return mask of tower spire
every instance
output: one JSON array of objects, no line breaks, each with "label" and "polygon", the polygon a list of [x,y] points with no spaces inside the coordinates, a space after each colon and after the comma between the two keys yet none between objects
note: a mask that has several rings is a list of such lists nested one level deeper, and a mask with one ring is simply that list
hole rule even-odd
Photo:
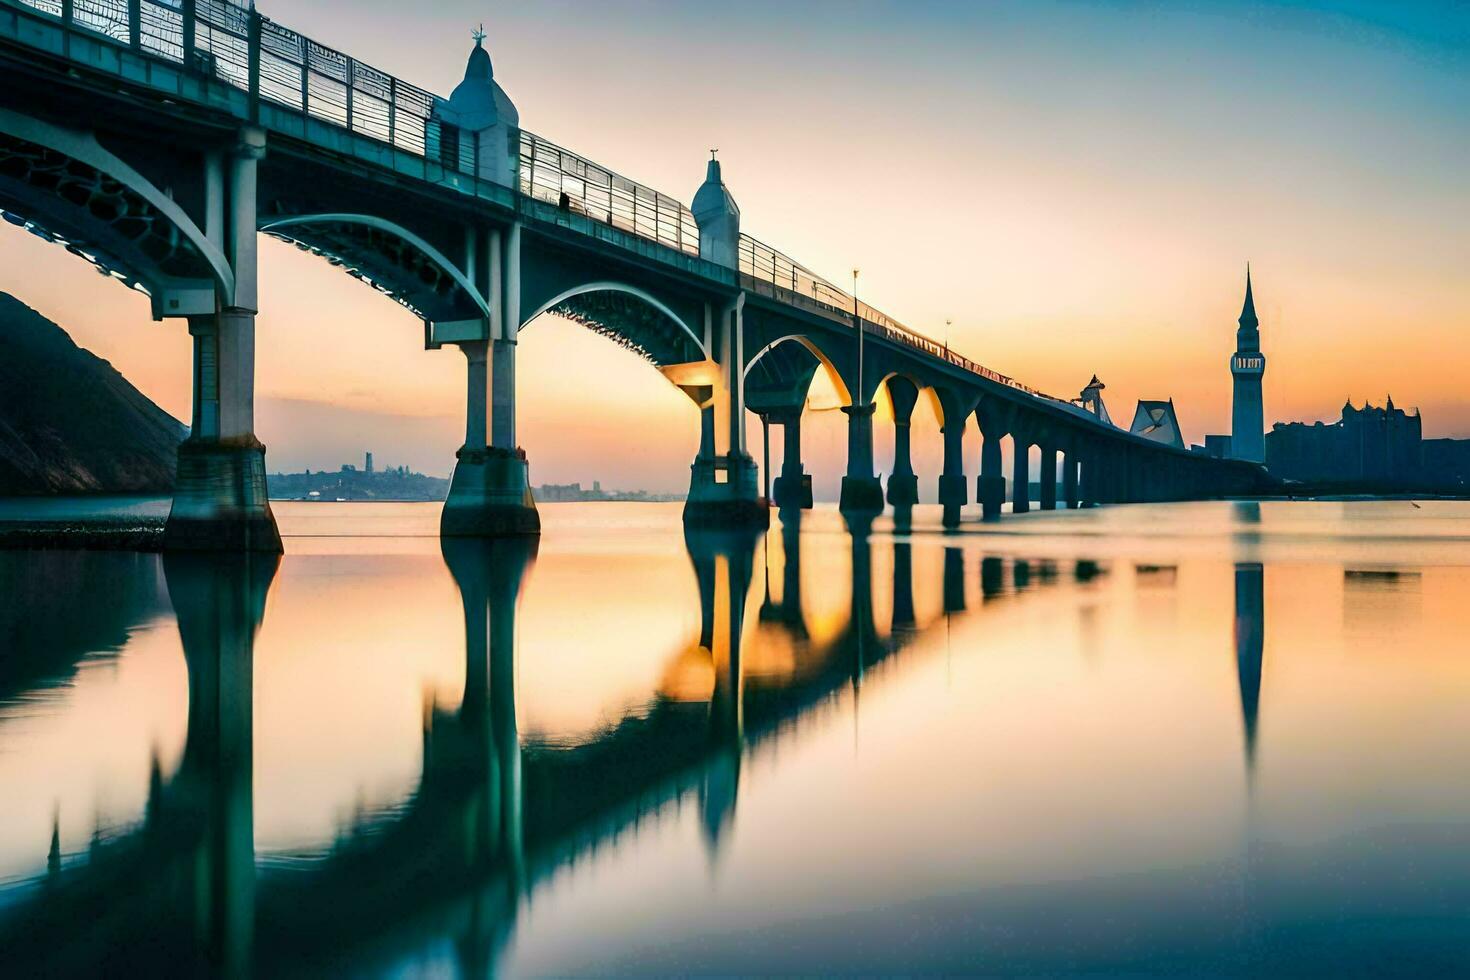
[{"label": "tower spire", "polygon": [[1253,324],[1258,323],[1254,307],[1250,268],[1251,263],[1247,262],[1247,276],[1245,296],[1240,321],[1243,326],[1248,321]]}]

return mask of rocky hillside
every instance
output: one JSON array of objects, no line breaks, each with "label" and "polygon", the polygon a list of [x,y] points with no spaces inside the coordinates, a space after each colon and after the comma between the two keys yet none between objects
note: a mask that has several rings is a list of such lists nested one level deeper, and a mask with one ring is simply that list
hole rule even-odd
[{"label": "rocky hillside", "polygon": [[142,394],[106,361],[77,346],[64,330],[10,295],[0,292],[0,495],[167,492],[173,485],[177,445],[186,433],[185,427]]}]

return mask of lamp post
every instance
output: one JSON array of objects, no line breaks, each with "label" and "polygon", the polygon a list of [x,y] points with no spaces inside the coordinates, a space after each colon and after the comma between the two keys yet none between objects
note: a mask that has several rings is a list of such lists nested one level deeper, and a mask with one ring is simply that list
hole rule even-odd
[{"label": "lamp post", "polygon": [[859,269],[853,268],[853,322],[858,335],[858,360],[857,383],[857,396],[860,401],[863,397],[863,374],[864,344],[862,323],[858,303],[858,287]]}]

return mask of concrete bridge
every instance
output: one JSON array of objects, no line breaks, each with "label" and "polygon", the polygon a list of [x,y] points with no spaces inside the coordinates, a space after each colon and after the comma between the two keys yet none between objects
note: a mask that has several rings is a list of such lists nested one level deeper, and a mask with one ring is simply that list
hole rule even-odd
[{"label": "concrete bridge", "polygon": [[[924,337],[742,231],[742,216],[713,158],[689,207],[525,130],[478,38],[461,83],[447,99],[372,68],[228,0],[0,0],[0,214],[150,296],[155,318],[184,320],[195,342],[191,435],[181,448],[167,544],[176,549],[280,550],[265,488],[264,448],[254,436],[254,319],[261,304],[255,251],[260,233],[290,241],[344,269],[422,319],[426,347],[459,346],[466,358],[466,431],[441,523],[447,537],[536,533],[539,524],[516,428],[515,349],[520,332],[546,311],[572,318],[647,358],[700,407],[701,434],[685,515],[691,526],[765,526],[769,505],[810,506],[810,487],[801,463],[801,410],[815,372],[827,372],[848,416],[850,445],[840,501],[849,514],[875,513],[886,500],[873,460],[874,400],[885,387],[894,405],[898,437],[886,501],[911,505],[923,496],[909,460],[908,420],[921,395],[934,405],[944,432],[944,466],[935,493],[953,523],[961,506],[978,498],[988,518],[999,516],[1006,491],[1000,440],[1013,440],[1013,511],[1030,510],[1030,447],[1040,447],[1040,508],[1251,493],[1265,476],[1259,466],[1195,455],[1125,432],[1068,400],[1047,396]],[[767,494],[746,443],[746,412],[783,427],[786,462]],[[963,431],[972,414],[983,436],[975,496],[967,479]]]}]

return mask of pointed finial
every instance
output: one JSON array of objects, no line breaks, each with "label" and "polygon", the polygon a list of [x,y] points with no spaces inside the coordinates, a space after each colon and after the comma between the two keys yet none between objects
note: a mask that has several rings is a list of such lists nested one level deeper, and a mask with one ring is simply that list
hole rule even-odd
[{"label": "pointed finial", "polygon": [[472,36],[477,47],[480,47],[487,36],[482,22],[476,29],[472,30]]},{"label": "pointed finial", "polygon": [[718,149],[716,148],[711,148],[710,150],[711,156],[711,160],[715,160]]},{"label": "pointed finial", "polygon": [[1248,261],[1247,266],[1247,279],[1245,296],[1240,320],[1243,325],[1248,323],[1254,325],[1257,319],[1254,306],[1250,264]]}]

